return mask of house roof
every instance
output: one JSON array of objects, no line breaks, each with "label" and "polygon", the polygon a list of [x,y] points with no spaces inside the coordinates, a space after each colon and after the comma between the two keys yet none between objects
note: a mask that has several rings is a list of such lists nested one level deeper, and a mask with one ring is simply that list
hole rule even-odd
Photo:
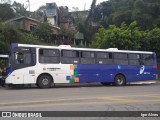
[{"label": "house roof", "polygon": [[[6,23],[11,23],[11,22],[23,19],[27,19],[34,22],[39,23],[43,23],[35,19],[29,17],[21,16],[19,17],[13,18],[5,22]],[[59,27],[49,24],[51,27],[58,29],[61,29]]]},{"label": "house roof", "polygon": [[37,20],[29,17],[21,16],[20,17],[16,17],[9,20],[4,23],[9,23],[14,21],[23,19],[27,19],[31,21],[33,21],[39,23],[41,22]]}]

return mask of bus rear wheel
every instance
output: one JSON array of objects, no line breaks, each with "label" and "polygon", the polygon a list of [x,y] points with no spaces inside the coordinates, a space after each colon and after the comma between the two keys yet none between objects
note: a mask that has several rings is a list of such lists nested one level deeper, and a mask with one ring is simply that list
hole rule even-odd
[{"label": "bus rear wheel", "polygon": [[39,77],[37,83],[38,87],[41,88],[50,88],[52,84],[52,78],[48,75],[43,75]]},{"label": "bus rear wheel", "polygon": [[115,76],[115,85],[118,86],[124,86],[126,84],[126,80],[124,76],[125,75],[119,74]]}]

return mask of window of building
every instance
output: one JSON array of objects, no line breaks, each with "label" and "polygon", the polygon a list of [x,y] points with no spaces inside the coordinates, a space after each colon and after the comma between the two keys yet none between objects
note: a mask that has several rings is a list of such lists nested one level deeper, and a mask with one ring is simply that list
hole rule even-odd
[{"label": "window of building", "polygon": [[37,25],[30,24],[30,31],[32,31],[36,29]]}]

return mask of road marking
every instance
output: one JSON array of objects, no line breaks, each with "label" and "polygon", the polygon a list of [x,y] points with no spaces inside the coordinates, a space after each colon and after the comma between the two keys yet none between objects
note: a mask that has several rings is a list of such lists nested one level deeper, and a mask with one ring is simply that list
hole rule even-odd
[{"label": "road marking", "polygon": [[[63,98],[59,99],[51,100],[52,98],[44,100],[34,101],[35,100],[31,101],[17,102],[10,102],[4,103],[0,103],[0,105],[2,105],[7,104],[5,105],[12,104],[21,104],[34,103],[49,102],[54,102],[59,101],[57,102],[62,101],[68,101],[83,100],[98,99],[112,99],[110,100],[116,99],[114,100],[118,99],[116,100],[122,100],[121,97],[127,97],[127,98],[131,97],[135,97],[138,96],[136,97],[141,96],[148,97],[157,96],[158,97],[159,96],[160,98],[159,94],[147,94],[139,95],[141,94],[136,95],[138,94],[134,94],[132,95],[115,96],[111,96],[107,97],[101,96],[93,97],[89,97],[85,98],[87,97],[83,98]],[[123,99],[126,100],[128,99]]]},{"label": "road marking", "polygon": [[160,98],[160,96],[151,95],[150,97]]},{"label": "road marking", "polygon": [[111,104],[115,103],[113,104],[122,103],[135,103],[139,102],[137,103],[142,102],[160,102],[160,100],[127,100],[125,101],[116,101],[112,102],[114,101],[108,102],[84,102],[74,103],[76,102],[72,103],[65,103],[51,104],[43,104],[29,105],[15,106],[6,106],[0,107],[0,109],[3,108],[24,108],[35,107],[50,106],[48,107],[55,106],[67,106],[82,105],[91,105],[106,104]]},{"label": "road marking", "polygon": [[[0,108],[8,108],[13,107],[28,106],[33,106],[42,105],[44,106],[49,104],[50,101],[51,102],[64,102],[69,101],[69,102],[73,101],[75,102],[69,103],[60,103],[50,104],[53,105],[66,105],[64,104],[68,105],[69,104],[69,105],[74,103],[75,104],[80,104],[76,102],[74,101],[79,100],[108,100],[112,102],[97,102],[98,103],[102,104],[104,103],[108,104],[106,103],[114,103],[129,102],[133,103],[136,102],[159,102],[160,100],[138,100],[138,97],[137,99],[131,98],[133,99],[125,99],[127,96],[127,98],[132,97],[144,96],[145,97],[154,97],[152,96],[159,98],[160,96],[159,94],[147,94],[139,95],[139,94],[137,95],[133,94],[133,95],[117,96],[104,97],[103,95],[103,97],[101,96],[96,97],[80,98],[72,98],[62,99],[64,98],[60,99],[52,100],[48,99],[50,100],[33,101],[17,102],[4,103],[0,103]],[[92,103],[90,104],[94,103],[96,102],[94,102],[82,102],[82,104],[84,103],[86,104],[89,103],[87,104]],[[30,105],[30,104],[34,104],[35,105]],[[47,102],[48,102],[48,103],[44,103]]]},{"label": "road marking", "polygon": [[128,100],[132,100],[130,99],[124,99],[117,97],[100,97],[100,99],[105,100],[112,100],[121,101]]}]

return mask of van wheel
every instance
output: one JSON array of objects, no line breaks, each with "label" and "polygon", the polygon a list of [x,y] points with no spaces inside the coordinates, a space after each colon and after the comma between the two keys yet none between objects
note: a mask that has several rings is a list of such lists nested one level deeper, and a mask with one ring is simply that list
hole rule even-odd
[{"label": "van wheel", "polygon": [[118,86],[124,86],[126,84],[126,80],[124,76],[125,75],[119,74],[115,76],[115,85]]},{"label": "van wheel", "polygon": [[50,88],[52,84],[52,78],[48,75],[43,75],[38,78],[37,86],[40,88]]}]

